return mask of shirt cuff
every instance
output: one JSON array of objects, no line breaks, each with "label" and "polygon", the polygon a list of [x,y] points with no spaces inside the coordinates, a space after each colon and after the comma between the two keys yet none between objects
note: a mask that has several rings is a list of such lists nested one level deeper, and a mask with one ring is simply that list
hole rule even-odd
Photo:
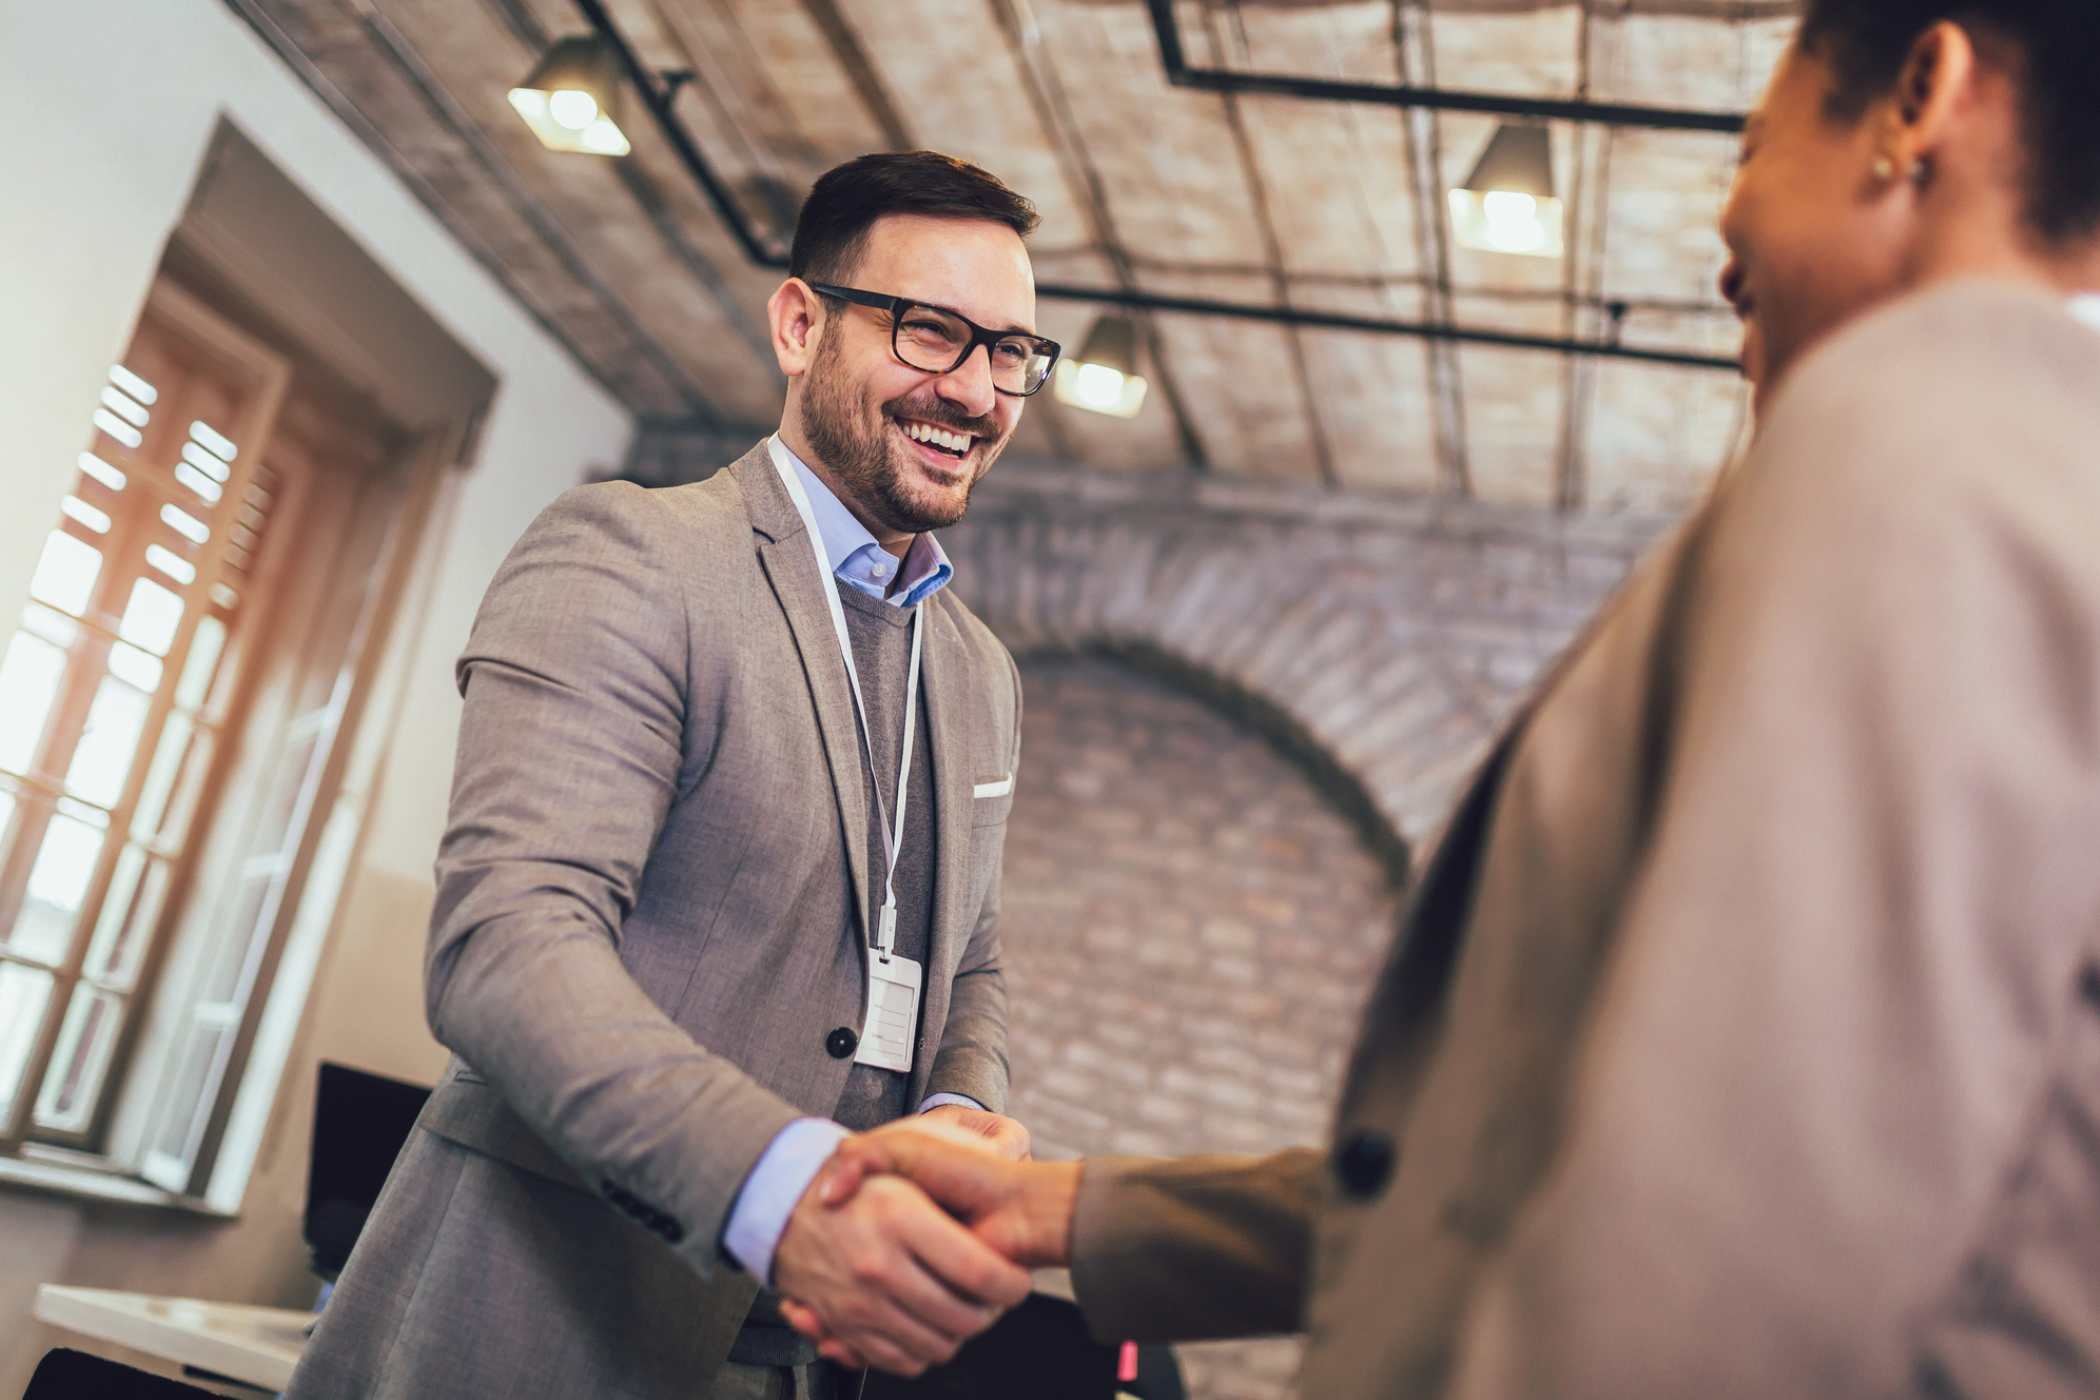
[{"label": "shirt cuff", "polygon": [[748,1176],[731,1211],[723,1237],[723,1248],[752,1276],[770,1286],[773,1254],[797,1204],[823,1165],[849,1133],[842,1125],[822,1118],[800,1118],[777,1133]]},{"label": "shirt cuff", "polygon": [[934,1108],[949,1104],[961,1105],[982,1112],[989,1112],[982,1104],[967,1096],[953,1093],[939,1093],[928,1096],[921,1104],[917,1112],[922,1114]]}]

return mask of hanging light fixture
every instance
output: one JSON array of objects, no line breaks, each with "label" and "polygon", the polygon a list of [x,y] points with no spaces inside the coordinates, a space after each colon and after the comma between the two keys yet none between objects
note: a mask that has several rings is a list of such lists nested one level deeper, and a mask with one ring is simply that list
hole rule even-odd
[{"label": "hanging light fixture", "polygon": [[1500,124],[1464,186],[1449,191],[1448,200],[1455,235],[1459,243],[1475,250],[1554,258],[1564,255],[1563,206],[1554,189],[1549,128],[1537,122],[1504,122]]},{"label": "hanging light fixture", "polygon": [[1061,358],[1054,373],[1054,393],[1059,401],[1081,409],[1127,419],[1135,417],[1143,405],[1148,382],[1137,374],[1138,352],[1137,326],[1130,317],[1110,313],[1101,316],[1087,336],[1078,355]]},{"label": "hanging light fixture", "polygon": [[519,86],[509,90],[509,102],[544,145],[551,150],[624,157],[632,147],[618,124],[617,104],[621,93],[619,59],[611,47],[595,36],[569,36],[555,42]]}]

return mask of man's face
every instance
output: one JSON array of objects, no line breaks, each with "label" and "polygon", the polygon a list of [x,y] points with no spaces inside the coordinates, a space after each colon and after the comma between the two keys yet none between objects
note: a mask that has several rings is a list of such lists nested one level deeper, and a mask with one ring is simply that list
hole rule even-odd
[{"label": "man's face", "polygon": [[[801,419],[813,452],[860,504],[890,529],[913,534],[953,524],[963,517],[972,488],[1002,452],[1021,419],[1024,399],[994,392],[987,347],[978,346],[960,367],[944,375],[907,366],[893,354],[890,317],[883,311],[826,299],[821,338],[804,387]],[[860,259],[835,279],[844,285],[946,307],[989,329],[1034,332],[1035,300],[1031,266],[1021,239],[1005,226],[985,221],[894,215],[879,220],[871,229]],[[969,435],[970,444],[961,454],[914,439],[906,429],[914,425]]]},{"label": "man's face", "polygon": [[1858,313],[1900,291],[1909,219],[1906,200],[1885,198],[1887,183],[1874,181],[1874,113],[1850,125],[1828,118],[1824,106],[1834,72],[1823,59],[1796,46],[1784,58],[1745,133],[1743,155],[1720,225],[1730,256],[1720,288],[1744,321],[1743,365],[1761,407],[1785,372],[1823,336]]}]

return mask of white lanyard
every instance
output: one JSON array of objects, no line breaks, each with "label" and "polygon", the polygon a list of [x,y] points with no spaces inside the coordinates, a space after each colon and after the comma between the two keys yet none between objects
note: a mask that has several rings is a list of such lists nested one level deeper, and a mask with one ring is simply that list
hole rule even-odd
[{"label": "white lanyard", "polygon": [[[898,854],[902,847],[917,718],[917,695],[921,668],[923,609],[913,609],[911,647],[896,793],[897,810],[893,822],[886,812],[878,780],[871,783],[886,850],[885,886],[875,943],[885,963],[894,951],[897,915],[894,883]],[[805,526],[823,586],[854,702],[857,725],[871,780],[875,770],[869,722],[840,595],[807,492],[786,456],[784,446],[775,439],[770,457]]]}]

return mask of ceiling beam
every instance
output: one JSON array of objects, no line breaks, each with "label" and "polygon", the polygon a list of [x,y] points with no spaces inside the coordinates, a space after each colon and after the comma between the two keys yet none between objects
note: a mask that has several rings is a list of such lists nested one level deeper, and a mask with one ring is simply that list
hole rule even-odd
[{"label": "ceiling beam", "polygon": [[1043,285],[1038,287],[1038,295],[1077,299],[1134,309],[1221,317],[1339,331],[1410,336],[1441,343],[1534,350],[1717,371],[1739,372],[1739,359],[1696,352],[1636,347],[1611,343],[1381,317],[1335,313],[1306,308],[1230,302],[1203,298],[1168,296],[1139,291]]},{"label": "ceiling beam", "polygon": [[[1414,205],[1419,259],[1431,271],[1423,299],[1431,320],[1451,324],[1454,314],[1450,226],[1442,214],[1443,196],[1441,125],[1434,111],[1404,110],[1397,113],[1407,137],[1408,176]],[[1454,344],[1430,343],[1425,353],[1439,485],[1446,493],[1468,498],[1473,494],[1461,364]],[[1434,81],[1435,61],[1432,25],[1427,0],[1390,0],[1394,60],[1400,78],[1409,78],[1417,61],[1422,65],[1422,76]],[[1407,42],[1411,13],[1420,42]]]},{"label": "ceiling beam", "polygon": [[1667,130],[1741,133],[1746,119],[1742,113],[1681,109],[1445,89],[1431,85],[1359,83],[1295,75],[1194,67],[1188,65],[1173,7],[1174,0],[1146,0],[1154,23],[1166,77],[1173,86],[1218,93],[1259,94],[1306,100],[1373,103],[1410,108]]},{"label": "ceiling beam", "polygon": [[[1731,372],[1740,368],[1736,359],[1698,353],[1629,347],[1611,343],[1530,335],[1443,323],[1323,312],[1297,308],[1150,293],[1131,287],[1094,287],[1046,283],[1037,285],[1038,297],[1082,301],[1137,310],[1220,317],[1331,330],[1409,336],[1446,344],[1474,344],[1621,359]],[[612,47],[651,116],[754,266],[783,270],[787,267],[786,251],[766,246],[756,235],[735,198],[715,172],[672,107],[670,92],[626,41],[601,0],[573,0],[590,24]]]},{"label": "ceiling beam", "polygon": [[[229,8],[367,148],[380,157],[426,208],[448,228],[457,230],[464,221],[451,209],[446,198],[366,114],[333,81],[263,7],[262,0],[224,0]],[[567,352],[577,366],[615,401],[626,402],[626,390],[606,368],[587,359],[565,328],[520,285],[514,269],[493,255],[484,244],[462,234],[458,237],[462,247],[550,338]],[[605,289],[583,281],[584,286],[603,300]],[[574,267],[564,267],[574,277]]]},{"label": "ceiling beam", "polygon": [[826,40],[881,133],[886,150],[901,151],[913,149],[914,144],[908,129],[855,32],[838,7],[837,0],[802,0],[804,9]]},{"label": "ceiling beam", "polygon": [[[1565,208],[1569,234],[1563,268],[1563,287],[1568,297],[1563,316],[1563,330],[1581,329],[1574,323],[1576,299],[1591,287],[1600,286],[1608,231],[1610,167],[1615,128],[1600,125],[1594,132],[1581,126],[1574,131],[1573,164]],[[1563,372],[1563,409],[1554,485],[1555,506],[1565,514],[1578,509],[1587,492],[1586,441],[1598,386],[1596,362],[1570,357]],[[1615,60],[1618,26],[1595,26],[1593,8],[1585,6],[1580,17],[1577,56],[1578,73],[1577,94],[1586,96],[1592,89],[1597,45],[1613,44],[1609,60]],[[1613,307],[1611,338],[1616,338],[1623,324],[1624,309]],[[1592,143],[1595,147],[1595,166],[1591,161]]]},{"label": "ceiling beam", "polygon": [[[1224,98],[1225,118],[1232,135],[1242,175],[1247,185],[1258,234],[1269,264],[1268,276],[1272,297],[1287,307],[1290,300],[1283,246],[1276,227],[1268,187],[1247,130],[1245,116],[1237,99],[1229,95]],[[1304,405],[1304,414],[1313,449],[1314,463],[1321,479],[1330,486],[1339,482],[1332,448],[1313,385],[1301,329],[1293,325],[1286,332],[1291,368]],[[1213,20],[1209,29],[1214,48],[1223,48]]]},{"label": "ceiling beam", "polygon": [[[1131,254],[1124,248],[1109,207],[1105,182],[1077,135],[1076,119],[1056,70],[1039,50],[1040,31],[1024,0],[990,0],[996,22],[1027,85],[1028,96],[1074,190],[1093,237],[1122,291],[1136,290]],[[1209,470],[1209,457],[1164,346],[1160,328],[1148,318],[1138,324],[1162,398],[1171,417],[1184,461],[1195,470]],[[1038,295],[1055,295],[1039,284]]]},{"label": "ceiling beam", "polygon": [[375,8],[352,0],[351,8],[375,50],[385,57],[416,93],[430,113],[459,140],[483,172],[550,249],[570,276],[594,293],[610,317],[616,321],[664,379],[697,414],[716,417],[716,409],[682,365],[641,324],[631,308],[591,267],[588,259],[552,212],[527,189],[524,183],[390,20]]},{"label": "ceiling beam", "polygon": [[[675,260],[694,278],[713,300],[739,339],[761,360],[771,360],[770,331],[757,320],[708,257],[690,241],[650,174],[634,161],[620,160],[612,162],[615,174]],[[533,53],[543,53],[553,39],[519,0],[484,0],[494,14]]]}]

